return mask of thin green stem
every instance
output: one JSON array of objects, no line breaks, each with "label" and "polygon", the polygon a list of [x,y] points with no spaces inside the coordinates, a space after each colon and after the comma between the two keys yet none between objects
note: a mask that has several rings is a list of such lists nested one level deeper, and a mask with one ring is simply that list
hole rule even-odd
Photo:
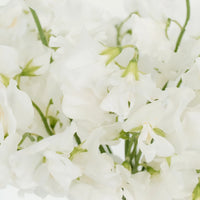
[{"label": "thin green stem", "polygon": [[38,139],[36,140],[39,141],[43,139],[43,137],[35,133],[26,132],[25,134],[24,132],[24,136],[23,134],[22,138],[18,144],[18,150],[23,149],[20,147],[22,143],[23,143],[26,138],[29,138],[31,142],[34,142],[35,140],[36,139],[32,136],[34,136]]},{"label": "thin green stem", "polygon": [[124,151],[125,155],[125,159],[126,159],[128,155],[129,143],[130,136],[128,135],[129,138],[125,140],[125,145],[124,143],[125,147],[124,145],[125,149],[125,153]]},{"label": "thin green stem", "polygon": [[135,14],[139,15],[139,13],[137,12],[133,12],[131,13],[130,13],[128,17],[123,20],[120,24],[115,26],[117,31],[117,39],[116,40],[117,46],[121,46],[122,38],[123,40],[124,35],[121,35],[121,30],[124,24],[130,19],[133,14]]},{"label": "thin green stem", "polygon": [[187,9],[186,18],[184,25],[182,28],[178,37],[174,51],[175,52],[177,52],[179,47],[185,31],[187,25],[190,18],[190,1],[188,0],[186,0],[186,5]]},{"label": "thin green stem", "polygon": [[130,152],[130,156],[131,162],[133,159],[134,157],[135,159],[137,152],[137,146],[138,142],[137,138],[134,137],[134,147],[132,152]]},{"label": "thin green stem", "polygon": [[48,124],[47,120],[45,116],[41,110],[33,100],[32,102],[33,106],[37,111],[41,118],[45,128],[47,132],[50,136],[54,135],[56,134],[52,131],[51,130]]},{"label": "thin green stem", "polygon": [[132,172],[133,174],[138,172],[138,168],[140,159],[142,154],[141,150],[140,149],[138,153],[135,157],[135,161]]},{"label": "thin green stem", "polygon": [[169,39],[168,32],[168,30],[171,24],[171,22],[175,23],[180,29],[181,31],[182,29],[183,28],[179,22],[173,19],[169,18],[168,17],[165,29],[165,35],[167,39]]},{"label": "thin green stem", "polygon": [[128,48],[132,48],[137,49],[137,47],[133,45],[126,45],[122,46],[123,49]]},{"label": "thin green stem", "polygon": [[131,151],[134,144],[135,146],[135,135],[131,136],[133,137],[130,137],[129,141],[129,145],[128,149],[127,156],[131,163],[132,160],[132,158]]},{"label": "thin green stem", "polygon": [[22,138],[19,143],[18,146],[22,146],[21,145],[27,137],[32,141],[36,140],[32,137],[31,133],[27,132],[22,136]]},{"label": "thin green stem", "polygon": [[171,19],[172,23],[173,21],[181,30],[183,28],[180,23],[176,20]]},{"label": "thin green stem", "polygon": [[138,48],[134,45],[125,45],[121,47],[123,48],[121,49],[129,48],[133,48],[134,50],[134,55],[133,60],[137,62],[139,58],[139,52]]}]

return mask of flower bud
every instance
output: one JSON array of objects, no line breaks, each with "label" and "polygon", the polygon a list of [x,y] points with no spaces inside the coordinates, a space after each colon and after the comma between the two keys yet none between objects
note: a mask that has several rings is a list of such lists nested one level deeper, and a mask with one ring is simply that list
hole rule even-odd
[{"label": "flower bud", "polygon": [[134,75],[135,80],[139,80],[138,66],[136,60],[134,59],[132,59],[129,63],[128,65],[124,71],[122,75],[122,77],[126,77],[129,73],[130,74]]},{"label": "flower bud", "polygon": [[114,58],[116,57],[122,52],[122,48],[120,47],[108,47],[108,48],[104,50],[104,51],[99,54],[102,55],[108,55],[108,60],[107,58],[106,65],[107,65],[114,60],[112,59],[116,59]]},{"label": "flower bud", "polygon": [[130,164],[127,160],[122,163],[122,164],[125,168],[131,172],[132,168],[131,170],[131,165]]}]

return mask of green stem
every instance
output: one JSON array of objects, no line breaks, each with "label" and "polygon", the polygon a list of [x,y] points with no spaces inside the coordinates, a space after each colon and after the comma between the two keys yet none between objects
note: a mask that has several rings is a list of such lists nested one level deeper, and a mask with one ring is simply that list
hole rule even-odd
[{"label": "green stem", "polygon": [[138,153],[135,157],[135,161],[132,172],[133,174],[138,172],[139,161],[141,157],[142,153],[140,149]]},{"label": "green stem", "polygon": [[175,20],[171,19],[172,23],[173,21],[181,30],[183,28],[179,22]]},{"label": "green stem", "polygon": [[133,158],[132,155],[131,151],[134,144],[135,147],[135,135],[131,136],[133,137],[130,137],[129,141],[129,145],[127,155],[128,161],[129,159],[131,163]]},{"label": "green stem", "polygon": [[137,153],[137,146],[138,142],[137,138],[134,137],[134,147],[132,153],[130,151],[130,157],[131,160],[132,162],[133,158],[135,158]]},{"label": "green stem", "polygon": [[33,106],[37,111],[41,118],[45,128],[47,132],[50,136],[54,135],[56,134],[52,131],[51,130],[49,127],[48,123],[46,118],[40,109],[33,100],[32,102]]},{"label": "green stem", "polygon": [[123,49],[128,48],[132,48],[137,49],[137,47],[133,45],[126,45],[122,46]]},{"label": "green stem", "polygon": [[128,155],[129,143],[130,136],[128,134],[129,139],[126,139],[125,142],[124,146],[125,144],[125,159],[126,159]]},{"label": "green stem", "polygon": [[133,14],[139,15],[139,13],[137,12],[134,12],[130,13],[128,17],[123,20],[120,24],[115,26],[117,31],[117,39],[116,40],[117,46],[121,46],[122,38],[123,40],[123,35],[121,35],[121,30],[124,24],[130,19]]},{"label": "green stem", "polygon": [[181,31],[182,29],[183,28],[179,22],[170,18],[168,18],[167,21],[165,29],[165,35],[167,39],[169,39],[168,32],[168,30],[171,24],[171,22],[175,23],[180,29]]},{"label": "green stem", "polygon": [[18,144],[18,148],[19,150],[23,148],[20,147],[21,145],[27,137],[29,138],[31,142],[34,142],[35,140],[36,139],[32,136],[35,136],[37,138],[37,141],[40,141],[38,139],[40,139],[40,140],[44,138],[43,137],[39,135],[34,133],[26,132],[22,137],[22,138]]},{"label": "green stem", "polygon": [[183,27],[182,28],[178,38],[176,44],[174,51],[175,52],[177,52],[181,42],[183,36],[187,25],[190,18],[190,1],[188,0],[186,0],[186,4],[187,10],[186,19]]},{"label": "green stem", "polygon": [[139,58],[139,52],[138,48],[134,45],[126,45],[122,46],[122,49],[129,48],[133,48],[134,50],[134,58],[133,56],[134,61],[138,62]]}]

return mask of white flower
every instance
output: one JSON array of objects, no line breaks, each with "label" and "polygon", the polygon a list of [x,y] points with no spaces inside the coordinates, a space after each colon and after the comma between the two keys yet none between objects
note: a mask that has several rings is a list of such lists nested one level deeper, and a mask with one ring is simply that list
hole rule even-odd
[{"label": "white flower", "polygon": [[147,101],[151,101],[155,99],[159,96],[160,92],[161,91],[157,88],[149,75],[142,75],[141,73],[139,81],[134,80],[130,81],[126,80],[126,78],[115,80],[118,82],[117,85],[113,85],[109,92],[102,102],[101,107],[103,110],[116,113],[119,117],[119,120],[123,120],[128,118],[131,111],[136,110],[141,106],[145,104]]},{"label": "white flower", "polygon": [[194,97],[194,93],[191,89],[187,88],[170,88],[164,91],[159,99],[149,104],[144,105],[136,111],[133,111],[127,121],[124,123],[123,128],[126,131],[130,131],[131,129],[141,125],[146,122],[150,124],[154,127],[162,129],[167,135],[171,142],[175,144],[176,151],[182,149],[185,144],[182,136],[183,129],[181,120],[181,116],[186,109],[187,106],[191,101]]},{"label": "white flower", "polygon": [[0,187],[3,187],[13,182],[13,176],[9,163],[9,159],[11,155],[15,152],[16,152],[17,146],[20,139],[20,136],[16,134],[12,135],[7,136],[6,140],[2,141],[0,145],[0,168],[1,172],[0,179]]},{"label": "white flower", "polygon": [[[0,90],[0,128],[1,142],[3,141],[4,137],[6,134],[11,135],[15,134],[16,130],[25,130],[32,123],[33,117],[33,107],[30,99],[27,94],[19,90],[16,86],[16,82],[11,80],[9,85],[6,89],[3,85],[1,85]],[[27,115],[28,112],[28,117]]]},{"label": "white flower", "polygon": [[79,168],[69,160],[69,154],[73,149],[73,135],[76,130],[75,126],[72,123],[72,126],[65,130],[65,132],[59,134],[51,137],[46,138],[39,142],[19,151],[12,154],[9,159],[9,164],[11,168],[12,172],[16,177],[15,181],[17,185],[21,188],[26,189],[31,189],[40,187],[44,192],[54,194],[61,193],[59,194],[64,194],[67,190],[72,180],[77,178],[82,174]]},{"label": "white flower", "polygon": [[[183,155],[179,156],[179,155],[172,156],[170,168],[166,161],[161,164],[161,168],[160,181],[158,178],[157,183],[158,186],[161,180],[162,181],[161,190],[168,191],[168,195],[172,198],[182,199],[186,199],[190,198],[191,195],[193,190],[198,182],[198,175],[194,169],[195,168],[189,168],[185,166],[189,165],[193,165],[188,158],[189,155]],[[193,157],[191,153],[190,156],[192,156],[192,158],[196,158],[194,157]],[[161,191],[160,196],[162,193]]]},{"label": "white flower", "polygon": [[138,141],[138,147],[141,151],[144,157],[145,157],[145,161],[148,163],[152,161],[155,157],[155,156],[166,157],[173,155],[174,151],[174,149],[172,145],[163,137],[156,134],[148,123],[144,123],[146,124],[143,124],[143,128],[139,136]]},{"label": "white flower", "polygon": [[32,122],[33,121],[34,113],[32,103],[30,97],[24,92],[18,89],[17,86],[16,82],[11,80],[9,85],[7,88],[7,96],[10,108],[11,108],[13,113],[16,120],[16,123],[17,129],[25,130]]},{"label": "white flower", "polygon": [[16,130],[16,120],[13,114],[12,110],[9,105],[7,97],[6,90],[3,85],[2,87],[1,85],[0,92],[0,141],[1,143],[4,139],[4,137],[6,134],[10,135],[14,135]]}]

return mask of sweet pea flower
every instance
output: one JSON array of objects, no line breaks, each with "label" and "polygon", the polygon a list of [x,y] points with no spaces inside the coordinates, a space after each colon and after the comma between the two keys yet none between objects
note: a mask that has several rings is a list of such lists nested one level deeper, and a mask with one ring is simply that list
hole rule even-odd
[{"label": "sweet pea flower", "polygon": [[168,157],[174,154],[174,147],[163,137],[156,134],[153,130],[151,126],[147,123],[145,123],[144,125],[143,123],[143,128],[140,135],[138,139],[138,147],[141,151],[144,157],[145,157],[145,161],[148,163],[152,161],[156,156],[163,157]]}]

